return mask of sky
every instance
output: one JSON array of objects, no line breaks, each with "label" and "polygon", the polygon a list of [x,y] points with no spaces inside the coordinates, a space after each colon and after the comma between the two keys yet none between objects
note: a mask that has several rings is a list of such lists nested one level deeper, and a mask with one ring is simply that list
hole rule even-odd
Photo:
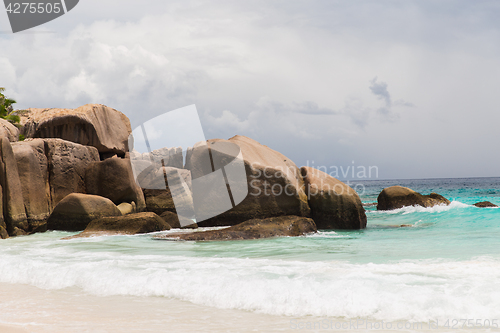
[{"label": "sky", "polygon": [[0,7],[0,85],[6,88],[6,95],[18,101],[17,108],[73,108],[89,103],[105,104],[126,114],[134,127],[165,112],[196,104],[206,138],[229,138],[238,134],[250,137],[284,154],[298,165],[323,166],[330,170],[377,167],[370,179],[442,178],[453,177],[500,177],[500,156],[496,146],[500,140],[500,1],[425,1],[341,1],[327,0],[181,1],[81,0],[74,9],[58,19],[24,32],[12,34],[5,11]]}]

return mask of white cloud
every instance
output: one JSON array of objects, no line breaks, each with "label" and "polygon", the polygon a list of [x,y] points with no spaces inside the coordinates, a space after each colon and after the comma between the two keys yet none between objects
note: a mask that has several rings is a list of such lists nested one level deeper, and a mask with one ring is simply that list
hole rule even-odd
[{"label": "white cloud", "polygon": [[[137,6],[136,2],[128,0],[88,1],[82,1],[69,14],[36,29],[55,31],[42,34],[0,35],[3,49],[0,59],[0,86],[6,86],[8,94],[16,98],[20,107],[75,107],[87,103],[103,103],[126,113],[135,125],[164,112],[195,103],[200,112],[207,137],[229,137],[235,134],[248,135],[273,148],[281,151],[301,165],[309,158],[329,164],[349,163],[353,160],[385,166],[379,170],[382,177],[412,177],[498,175],[500,159],[485,149],[484,142],[498,142],[496,124],[500,119],[496,97],[500,79],[500,44],[493,42],[500,37],[499,4],[487,1],[473,4],[463,1],[453,4],[445,2],[343,2],[321,1],[253,2],[151,1]],[[475,167],[473,158],[483,158],[481,171]],[[454,147],[476,147],[464,155],[464,149],[442,150]],[[407,168],[418,163],[429,167]]]}]

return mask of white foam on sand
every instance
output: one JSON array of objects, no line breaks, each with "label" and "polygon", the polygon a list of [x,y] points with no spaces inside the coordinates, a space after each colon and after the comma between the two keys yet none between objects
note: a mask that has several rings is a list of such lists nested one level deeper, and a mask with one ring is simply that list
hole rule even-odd
[{"label": "white foam on sand", "polygon": [[21,253],[5,251],[0,258],[0,282],[31,285],[46,290],[56,290],[75,289],[87,295],[106,296],[136,296],[148,298],[169,298],[218,309],[236,309],[277,316],[308,316],[345,318],[366,318],[389,321],[406,320],[414,321],[443,320],[450,318],[500,318],[500,260],[481,258],[471,261],[422,260],[381,264],[355,264],[333,261],[311,262],[242,258],[210,258],[160,255],[135,255],[110,251],[103,252],[60,247],[34,248]]}]

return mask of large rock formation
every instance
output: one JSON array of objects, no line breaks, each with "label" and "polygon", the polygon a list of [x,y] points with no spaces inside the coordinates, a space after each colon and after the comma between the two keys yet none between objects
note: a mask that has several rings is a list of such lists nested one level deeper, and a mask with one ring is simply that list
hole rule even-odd
[{"label": "large rock formation", "polygon": [[8,121],[0,118],[0,138],[4,137],[7,138],[10,142],[14,142],[18,141],[19,133],[19,129]]},{"label": "large rock formation", "polygon": [[8,233],[12,236],[15,235],[22,235],[29,231],[27,217],[25,211],[22,189],[21,182],[19,178],[17,163],[9,140],[4,137],[0,137],[0,185],[2,189],[3,205],[3,216]]},{"label": "large rock formation", "polygon": [[[27,228],[19,228],[26,232],[37,232],[46,230],[46,220],[58,202],[71,193],[86,193],[86,185],[84,180],[86,167],[91,163],[99,160],[99,156],[96,148],[82,145],[59,139],[28,139],[21,142],[16,142],[11,144],[17,168],[8,168],[8,180],[12,183],[17,183],[16,178],[19,178],[19,188],[16,192],[23,201],[22,209],[17,195],[17,200],[19,220],[27,220]],[[14,228],[8,228],[9,232],[14,232]],[[23,234],[18,229],[17,234]]]},{"label": "large rock formation", "polygon": [[[307,197],[303,189],[303,181],[298,167],[284,155],[265,146],[252,139],[242,136],[235,136],[228,140],[213,139],[208,141],[213,168],[210,163],[202,163],[209,156],[203,145],[196,146],[187,152],[186,161],[186,168],[191,170],[193,181],[193,192],[195,191],[194,184],[197,178],[203,177],[221,169],[234,157],[231,144],[235,144],[241,149],[242,163],[247,176],[237,177],[232,179],[226,178],[232,185],[217,191],[206,194],[215,203],[225,200],[229,192],[232,196],[232,200],[228,204],[228,211],[203,221],[197,223],[201,226],[210,226],[233,225],[254,218],[264,218],[289,215],[309,216],[310,210],[307,201]],[[243,192],[243,200],[236,200],[235,196],[240,196]],[[210,201],[205,209],[210,211]],[[195,200],[198,193],[193,193]],[[236,202],[236,207],[232,201]]]},{"label": "large rock formation", "polygon": [[423,195],[406,187],[398,186],[392,186],[382,190],[377,199],[377,210],[389,210],[401,208],[405,206],[414,206],[431,207],[437,205],[449,205],[450,201],[435,192],[428,195]]},{"label": "large rock formation", "polygon": [[47,224],[48,229],[53,230],[76,231],[84,230],[92,220],[103,217],[114,216],[122,216],[122,214],[111,200],[100,196],[77,193],[72,193],[59,202],[48,219]]},{"label": "large rock formation", "polygon": [[126,116],[118,111],[103,105],[97,104],[88,104],[75,109],[30,109],[22,115],[22,122],[24,126],[24,133],[27,138],[58,138],[84,145],[96,147],[103,159],[116,154],[123,157],[128,150],[128,137],[131,132],[130,122]]},{"label": "large rock formation", "polygon": [[47,171],[47,165],[41,165],[39,158],[41,158],[36,156],[35,151],[29,143],[19,142],[12,144],[13,151],[16,159],[24,202],[25,209],[29,226],[29,232],[46,231],[46,221],[50,213],[50,201],[47,195],[47,175],[42,174]]},{"label": "large rock formation", "polygon": [[156,239],[180,240],[193,241],[210,241],[233,240],[255,239],[285,236],[301,236],[309,233],[313,233],[317,231],[314,221],[310,218],[294,216],[281,216],[262,219],[252,219],[231,227],[223,229],[200,232],[164,235],[153,237]]},{"label": "large rock formation", "polygon": [[126,216],[106,217],[101,217],[90,222],[83,232],[69,238],[87,237],[105,235],[109,235],[124,234],[129,235],[147,233],[168,230],[172,229],[164,220],[154,213],[150,212],[143,212],[141,213],[131,214]]},{"label": "large rock formation", "polygon": [[361,201],[358,195],[351,187],[329,175],[319,170],[309,167],[302,167],[301,172],[305,182],[305,192],[308,198],[310,208],[312,217],[318,229],[361,229],[366,228],[367,220]]},{"label": "large rock formation", "polygon": [[87,166],[93,162],[99,161],[99,155],[96,148],[58,139],[44,139],[45,148],[48,164],[48,175],[50,186],[50,195],[53,208],[64,198],[69,194],[74,193],[86,193],[85,176]]},{"label": "large rock formation", "polygon": [[85,176],[85,180],[87,193],[106,197],[118,205],[124,202],[128,203],[135,202],[137,211],[142,211],[146,208],[143,192],[136,182],[132,171],[131,164],[129,159],[111,158],[106,160],[89,164],[86,169]]}]

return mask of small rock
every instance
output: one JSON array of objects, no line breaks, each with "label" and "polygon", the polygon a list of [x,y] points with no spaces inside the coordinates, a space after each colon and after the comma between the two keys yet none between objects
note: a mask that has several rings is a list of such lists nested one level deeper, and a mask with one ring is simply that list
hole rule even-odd
[{"label": "small rock", "polygon": [[93,220],[82,233],[68,238],[91,237],[91,236],[123,234],[128,235],[147,233],[167,230],[171,229],[170,225],[156,214],[151,212],[143,212],[141,213],[131,214],[124,216],[108,217],[104,217]]},{"label": "small rock", "polygon": [[80,231],[85,229],[92,220],[102,217],[113,216],[122,216],[120,211],[111,200],[100,196],[77,193],[72,193],[59,202],[48,219],[47,224],[48,230]]},{"label": "small rock", "polygon": [[449,205],[450,201],[435,192],[428,195],[423,195],[406,187],[398,186],[392,186],[382,190],[377,199],[377,210],[391,210],[401,208],[407,206],[413,206],[418,205],[424,207],[431,207],[437,205]]},{"label": "small rock", "polygon": [[488,201],[482,201],[484,202],[479,202],[474,204],[474,206],[482,208],[491,207],[498,207],[498,206]]},{"label": "small rock", "polygon": [[135,213],[134,206],[131,204],[124,202],[120,204],[117,207],[120,211],[123,214],[121,215],[126,215],[130,214]]}]

